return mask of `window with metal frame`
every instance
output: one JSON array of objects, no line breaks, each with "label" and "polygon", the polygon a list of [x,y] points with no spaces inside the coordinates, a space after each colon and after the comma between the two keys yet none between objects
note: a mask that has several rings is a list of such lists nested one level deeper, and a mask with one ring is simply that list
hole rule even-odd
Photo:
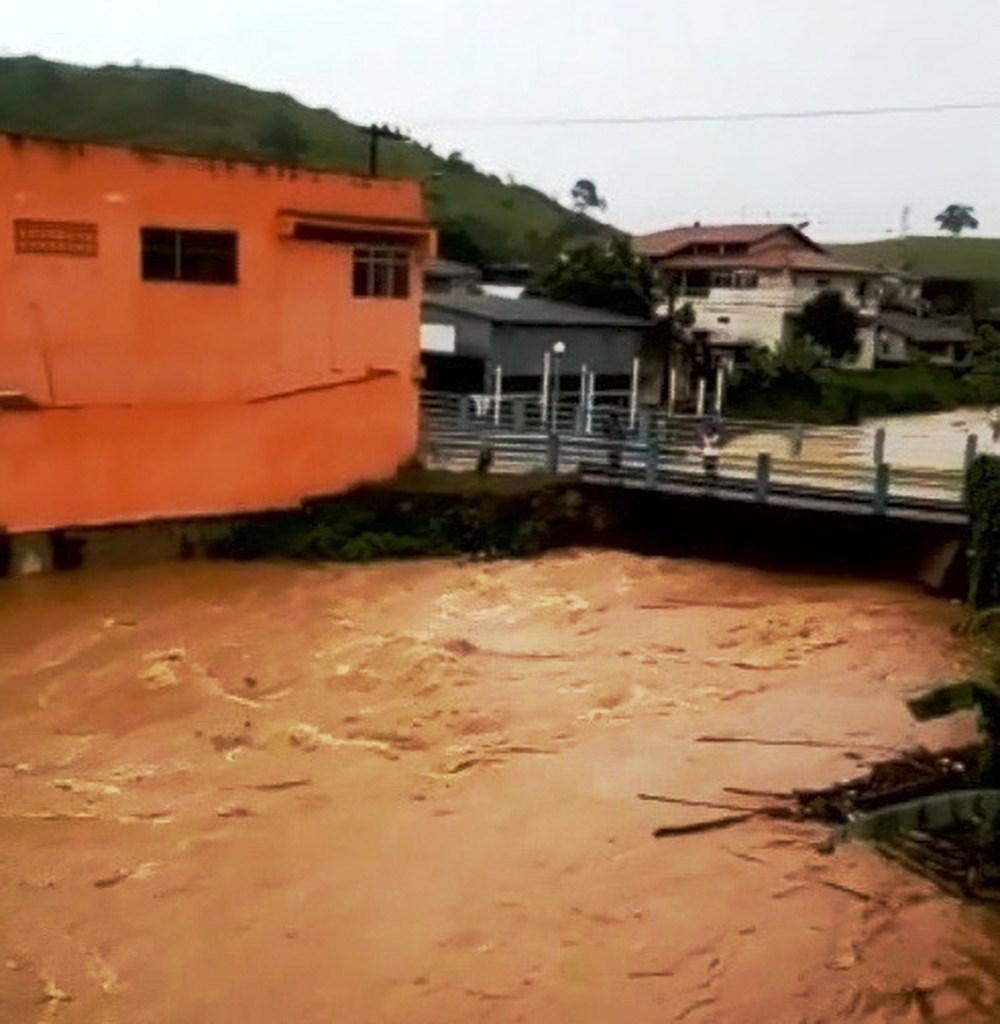
[{"label": "window with metal frame", "polygon": [[408,250],[399,248],[356,247],[353,252],[353,296],[358,297],[390,298],[403,299],[408,298],[410,293],[410,255]]},{"label": "window with metal frame", "polygon": [[211,231],[153,227],[143,227],[141,231],[141,276],[144,281],[168,281],[220,285],[238,284],[238,234],[231,231]]}]

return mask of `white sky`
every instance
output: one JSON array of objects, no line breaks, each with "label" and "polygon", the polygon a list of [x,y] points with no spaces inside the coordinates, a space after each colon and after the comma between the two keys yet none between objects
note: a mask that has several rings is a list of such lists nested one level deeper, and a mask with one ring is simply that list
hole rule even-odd
[{"label": "white sky", "polygon": [[167,4],[138,0],[6,0],[0,22],[0,44],[6,54],[31,53],[90,65],[108,62],[184,66],[263,88],[280,89],[311,105],[330,107],[352,120],[400,123],[442,152],[458,148],[481,167],[565,197],[576,177],[592,177],[609,202],[608,220],[632,231],[653,230],[680,222],[773,219],[812,220],[811,233],[825,240],[880,237],[898,231],[902,206],[910,205],[912,232],[934,232],[933,215],[950,202],[971,203],[981,219],[980,235],[1000,235],[1000,110],[803,121],[603,127],[523,127],[441,123],[464,118],[720,113],[1000,100],[1000,0],[572,0],[171,0]]}]

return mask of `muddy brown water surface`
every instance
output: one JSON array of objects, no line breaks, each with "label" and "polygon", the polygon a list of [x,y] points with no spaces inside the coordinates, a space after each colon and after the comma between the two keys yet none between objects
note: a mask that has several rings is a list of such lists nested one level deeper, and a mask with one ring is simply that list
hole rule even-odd
[{"label": "muddy brown water surface", "polygon": [[[966,655],[951,635],[961,610],[900,585],[781,575],[714,564],[589,551],[492,564],[428,562],[361,567],[188,563],[0,582],[0,1021],[110,1024],[234,1022],[645,1022],[996,1021],[1000,1015],[1000,926],[994,909],[962,904],[855,842],[821,856],[819,826],[758,817],[723,831],[653,839],[654,828],[696,822],[719,812],[639,801],[640,792],[737,803],[725,786],[774,790],[825,785],[858,772],[888,748],[965,742],[974,732],[965,719],[914,727],[900,698],[961,668]],[[704,735],[823,741],[824,746],[698,742]]]}]

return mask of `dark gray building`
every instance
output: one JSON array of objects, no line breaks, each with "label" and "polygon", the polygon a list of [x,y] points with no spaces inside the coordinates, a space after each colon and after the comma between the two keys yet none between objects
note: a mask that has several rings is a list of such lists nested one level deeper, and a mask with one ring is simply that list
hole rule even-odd
[{"label": "dark gray building", "polygon": [[558,341],[566,346],[560,361],[561,384],[566,392],[577,391],[581,370],[585,366],[596,374],[596,390],[629,389],[634,357],[640,357],[640,392],[645,400],[657,401],[662,384],[663,362],[647,341],[652,322],[616,313],[530,297],[510,299],[480,294],[454,293],[425,295],[422,311],[422,353],[426,390],[470,392],[486,392],[491,388],[495,366],[502,367],[505,392],[536,392],[540,387],[546,355]]},{"label": "dark gray building", "polygon": [[435,294],[476,291],[482,281],[482,272],[476,267],[454,261],[439,258],[429,262],[424,269],[424,294]]}]

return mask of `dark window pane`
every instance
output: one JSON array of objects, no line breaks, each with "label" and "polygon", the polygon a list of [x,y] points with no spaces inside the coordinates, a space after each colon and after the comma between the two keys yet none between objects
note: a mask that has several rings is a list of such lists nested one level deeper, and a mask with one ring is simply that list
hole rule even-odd
[{"label": "dark window pane", "polygon": [[237,235],[232,232],[211,232],[185,231],[180,233],[180,279],[184,281],[219,284],[233,284],[237,282]]},{"label": "dark window pane", "polygon": [[393,278],[392,296],[396,298],[409,298],[409,259],[405,256],[395,259]]},{"label": "dark window pane", "polygon": [[144,228],[141,231],[141,275],[143,280],[177,280],[177,231],[166,229]]},{"label": "dark window pane", "polygon": [[194,231],[162,228],[143,228],[141,232],[142,276],[143,280],[159,280],[214,284],[236,284],[238,279],[237,234],[233,232]]},{"label": "dark window pane", "polygon": [[373,291],[373,295],[380,297],[384,297],[391,294],[390,278],[391,270],[391,264],[387,261],[383,259],[379,259],[374,262]]},{"label": "dark window pane", "polygon": [[355,248],[353,255],[353,294],[360,297],[407,298],[410,293],[410,257],[408,251],[395,248]]},{"label": "dark window pane", "polygon": [[356,250],[354,254],[353,267],[353,295],[357,297],[365,297],[369,295],[369,273],[370,265],[364,250]]}]

